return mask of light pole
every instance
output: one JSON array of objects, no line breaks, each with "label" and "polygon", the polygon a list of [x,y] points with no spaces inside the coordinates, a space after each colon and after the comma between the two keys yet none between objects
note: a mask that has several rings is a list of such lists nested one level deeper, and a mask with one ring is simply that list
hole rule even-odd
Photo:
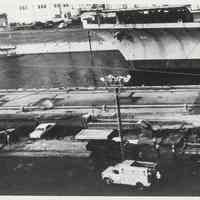
[{"label": "light pole", "polygon": [[108,75],[108,76],[100,78],[100,80],[110,86],[114,87],[115,89],[115,103],[117,112],[118,130],[119,135],[120,139],[120,147],[121,159],[122,161],[125,160],[124,140],[123,134],[122,131],[121,113],[120,110],[120,99],[119,95],[120,91],[119,91],[121,86],[125,83],[129,82],[129,81],[131,77],[130,75],[124,76],[118,76]]}]

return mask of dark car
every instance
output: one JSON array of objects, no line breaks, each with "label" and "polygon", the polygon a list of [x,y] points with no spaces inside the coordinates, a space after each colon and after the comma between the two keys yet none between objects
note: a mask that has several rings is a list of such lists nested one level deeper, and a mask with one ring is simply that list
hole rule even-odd
[{"label": "dark car", "polygon": [[55,23],[52,21],[47,21],[44,25],[45,28],[54,28],[55,27]]},{"label": "dark car", "polygon": [[35,30],[40,29],[44,29],[45,28],[45,24],[41,22],[37,21],[39,22],[35,22],[35,23],[32,27],[32,29],[37,29]]}]

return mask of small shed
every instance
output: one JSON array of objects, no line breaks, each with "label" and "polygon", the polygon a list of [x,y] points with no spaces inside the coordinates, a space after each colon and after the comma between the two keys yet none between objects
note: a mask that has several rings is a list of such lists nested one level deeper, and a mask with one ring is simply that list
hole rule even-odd
[{"label": "small shed", "polygon": [[108,140],[108,139],[117,135],[117,131],[113,129],[82,129],[75,137],[75,139],[80,140]]},{"label": "small shed", "polygon": [[0,16],[0,27],[7,27],[8,25],[8,21],[7,14],[5,13],[1,13]]},{"label": "small shed", "polygon": [[193,10],[192,12],[194,20],[194,22],[200,22],[200,10],[199,9],[197,10]]}]

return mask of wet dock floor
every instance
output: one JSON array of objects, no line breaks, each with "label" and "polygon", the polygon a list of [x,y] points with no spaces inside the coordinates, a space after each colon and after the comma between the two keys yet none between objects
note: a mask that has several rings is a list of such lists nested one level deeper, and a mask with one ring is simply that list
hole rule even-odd
[{"label": "wet dock floor", "polygon": [[176,163],[170,164],[171,168],[166,165],[168,169],[168,180],[164,184],[157,186],[145,191],[137,191],[132,187],[116,185],[104,185],[99,176],[99,172],[93,170],[88,158],[53,157],[40,158],[22,157],[0,157],[1,163],[2,163],[0,167],[1,180],[0,185],[0,193],[5,195],[7,194],[11,195],[15,194],[24,195],[87,195],[107,195],[118,196],[122,195],[125,196],[140,195],[144,196],[155,195],[164,195],[171,196],[182,195],[186,196],[189,195],[196,196],[200,194],[199,182],[200,184],[199,176],[200,174],[192,174],[191,172],[192,167],[190,164],[182,166],[182,163]]}]

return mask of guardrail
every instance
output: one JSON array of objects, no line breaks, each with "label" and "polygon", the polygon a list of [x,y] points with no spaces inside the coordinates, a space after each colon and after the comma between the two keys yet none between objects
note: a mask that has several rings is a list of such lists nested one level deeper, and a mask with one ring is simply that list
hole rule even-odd
[{"label": "guardrail", "polygon": [[[19,92],[73,92],[86,91],[90,91],[103,92],[115,89],[115,87],[111,86],[109,87],[70,87],[64,88],[66,87],[58,88],[29,88],[7,89],[0,89],[0,93]],[[175,85],[171,86],[132,86],[120,87],[121,91],[128,90],[141,91],[145,91],[146,93],[146,90],[151,91],[151,90],[156,91],[160,91],[165,90],[163,91],[170,90],[168,91],[185,90],[200,90],[200,85]]]},{"label": "guardrail", "polygon": [[[35,110],[39,109],[44,110],[51,110],[58,109],[62,110],[78,109],[76,110],[85,109],[97,109],[102,110],[102,104],[100,107],[100,105],[98,106],[55,106],[51,108],[36,106],[23,106],[25,107],[19,106],[4,106],[0,107],[0,110],[19,110],[24,109]],[[146,104],[144,105],[120,105],[120,108],[123,109],[131,109],[156,108],[154,109],[159,108],[157,109],[162,108],[182,108],[186,109],[187,106],[187,109],[192,108],[190,107],[200,108],[200,104]],[[114,105],[106,105],[106,109],[114,109],[117,107]]]}]

